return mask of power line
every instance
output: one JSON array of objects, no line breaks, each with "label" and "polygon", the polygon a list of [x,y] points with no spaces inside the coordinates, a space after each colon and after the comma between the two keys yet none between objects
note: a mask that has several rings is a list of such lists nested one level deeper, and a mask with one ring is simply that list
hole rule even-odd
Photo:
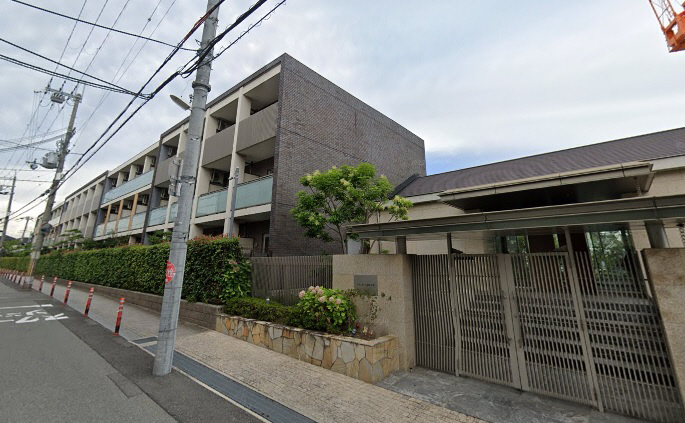
[{"label": "power line", "polygon": [[96,88],[130,95],[139,96],[144,98],[148,96],[141,93],[134,93],[131,91],[125,89],[121,89],[110,86],[82,80],[77,78],[51,71],[47,69],[21,61],[4,55],[0,55],[0,59],[4,60],[23,67],[67,80]]},{"label": "power line", "polygon": [[[90,78],[108,85],[112,87],[111,91],[130,94],[134,94],[133,92],[117,85],[102,79],[89,74],[85,71],[81,71],[72,67],[70,67],[52,59],[21,46],[0,37],[0,41],[10,45],[16,48],[28,53],[55,64],[59,67],[60,66],[81,74]],[[77,81],[77,85],[80,81],[85,84],[89,81],[85,81],[84,82],[82,78]],[[64,78],[68,78],[68,76],[64,76]]]},{"label": "power line", "polygon": [[[53,11],[18,0],[10,0],[16,3],[35,9],[64,18],[72,20],[78,23],[81,23],[108,30],[125,35],[164,45],[169,47],[176,48],[175,45],[162,41],[128,32],[119,30],[92,22],[86,21]],[[192,49],[183,47],[179,47],[180,50],[191,51],[195,51]]]},{"label": "power line", "polygon": [[[76,161],[65,173],[57,188],[62,185],[72,176],[121,130],[123,126],[127,123],[157,94],[172,81],[177,77],[183,75],[186,71],[180,70],[175,72],[159,85],[156,89],[152,91],[149,98],[145,98],[143,102],[127,117],[118,126],[99,146],[97,145],[107,134],[122,117],[130,107],[137,97],[132,98],[131,100],[108,127],[103,132],[85,151],[83,156]],[[201,18],[196,23],[176,47],[153,73],[151,77],[145,82],[139,91],[140,94],[152,80],[180,49],[179,47],[191,36],[216,8],[220,6],[225,0],[221,0]],[[236,27],[266,2],[268,0],[260,0],[250,7],[246,12],[241,15],[225,30],[209,44],[217,44],[226,34]],[[250,29],[256,26],[264,20],[277,8],[285,2],[285,0],[281,2],[254,25]],[[38,200],[48,192],[45,192],[16,211],[15,214],[27,207],[32,203]],[[201,62],[210,50],[205,48],[204,53],[198,55],[197,63]],[[236,42],[233,42],[222,51],[223,53]],[[95,148],[88,158],[84,156]],[[36,204],[24,213],[28,212],[39,204]],[[196,63],[191,68],[197,68]]]},{"label": "power line", "polygon": [[[111,82],[118,83],[123,78],[137,58],[147,44],[148,41],[146,40],[128,65],[119,76],[119,73],[140,39],[136,39],[119,66]],[[85,121],[81,126],[81,132],[74,142],[73,148],[75,148],[83,133],[93,117],[99,109],[105,102],[110,93],[109,91],[104,91],[97,105]],[[173,0],[162,16],[153,30],[151,31],[150,36],[152,36],[157,30],[177,0]],[[139,34],[143,33],[154,15],[162,0],[158,0],[157,4],[148,18],[145,23]]]}]

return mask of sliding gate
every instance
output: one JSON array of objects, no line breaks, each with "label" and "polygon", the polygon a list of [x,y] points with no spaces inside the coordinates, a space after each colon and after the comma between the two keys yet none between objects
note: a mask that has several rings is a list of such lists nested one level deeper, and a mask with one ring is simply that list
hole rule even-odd
[{"label": "sliding gate", "polygon": [[578,402],[628,415],[660,422],[683,421],[683,414],[656,308],[646,291],[634,252],[619,261],[600,260],[585,253],[577,253],[572,261],[567,253],[436,255],[414,257],[414,289],[417,365]]}]

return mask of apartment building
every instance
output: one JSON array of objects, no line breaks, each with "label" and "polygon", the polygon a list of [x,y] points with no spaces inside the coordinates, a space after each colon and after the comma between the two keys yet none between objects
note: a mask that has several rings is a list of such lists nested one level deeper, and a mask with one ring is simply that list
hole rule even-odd
[{"label": "apartment building", "polygon": [[[301,186],[299,180],[304,174],[337,166],[371,162],[395,185],[415,174],[425,176],[425,160],[423,140],[285,53],[208,103],[192,215],[190,237],[228,233],[231,205],[235,204],[234,235],[238,235],[244,248],[255,254],[291,255],[337,253],[339,246],[304,238],[302,230],[290,214]],[[146,234],[160,230],[172,230],[176,217],[176,199],[169,191],[171,169],[184,158],[187,136],[188,118],[161,133],[159,140],[121,165],[67,196],[50,239],[59,240],[67,229],[79,228],[87,236],[99,240],[114,236],[128,236],[131,243],[144,242]]]}]

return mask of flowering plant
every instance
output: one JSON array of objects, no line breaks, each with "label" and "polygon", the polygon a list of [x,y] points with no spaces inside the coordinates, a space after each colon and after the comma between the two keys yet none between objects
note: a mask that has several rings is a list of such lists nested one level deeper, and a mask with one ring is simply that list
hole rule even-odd
[{"label": "flowering plant", "polygon": [[302,327],[308,329],[325,331],[335,333],[345,333],[351,330],[356,319],[356,310],[355,306],[348,295],[342,291],[316,286],[311,286],[306,290],[299,292],[300,301],[294,307],[294,313],[299,321],[297,323]]}]

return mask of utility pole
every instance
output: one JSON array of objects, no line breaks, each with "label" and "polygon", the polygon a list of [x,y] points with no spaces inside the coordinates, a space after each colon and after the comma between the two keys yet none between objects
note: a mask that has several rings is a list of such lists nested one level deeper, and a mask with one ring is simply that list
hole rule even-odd
[{"label": "utility pole", "polygon": [[[193,85],[193,95],[185,154],[180,177],[178,181],[180,192],[177,202],[177,217],[173,229],[169,259],[167,263],[167,276],[161,312],[157,347],[152,374],[159,376],[164,376],[171,372],[176,336],[187,249],[187,245],[196,179],[207,99],[207,95],[211,88],[209,84],[213,53],[211,49],[199,65]],[[214,9],[203,25],[203,32],[199,51],[203,51],[215,37],[218,21],[218,0],[208,0],[207,11]]]},{"label": "utility pole", "polygon": [[12,187],[9,196],[9,200],[6,214],[5,219],[3,225],[3,229],[2,234],[0,238],[0,250],[3,250],[4,242],[8,226],[9,219],[11,212],[11,206],[12,204],[16,181],[16,172],[12,182]]},{"label": "utility pole", "polygon": [[33,220],[33,218],[29,216],[27,216],[20,219],[26,220],[25,226],[22,233],[21,242],[23,242],[23,240],[25,237],[25,236],[28,226],[30,220]]},{"label": "utility pole", "polygon": [[73,107],[64,141],[59,145],[57,168],[51,186],[48,192],[48,197],[45,209],[40,219],[31,256],[31,260],[29,265],[28,274],[32,275],[36,264],[40,255],[45,237],[44,227],[48,224],[59,184],[63,176],[62,174],[65,160],[67,155],[70,141],[75,132],[74,127],[75,120],[79,104],[82,98],[81,94],[68,94],[58,90],[48,88],[45,90],[53,93],[52,98],[54,102],[63,102],[65,97],[73,99]]}]

